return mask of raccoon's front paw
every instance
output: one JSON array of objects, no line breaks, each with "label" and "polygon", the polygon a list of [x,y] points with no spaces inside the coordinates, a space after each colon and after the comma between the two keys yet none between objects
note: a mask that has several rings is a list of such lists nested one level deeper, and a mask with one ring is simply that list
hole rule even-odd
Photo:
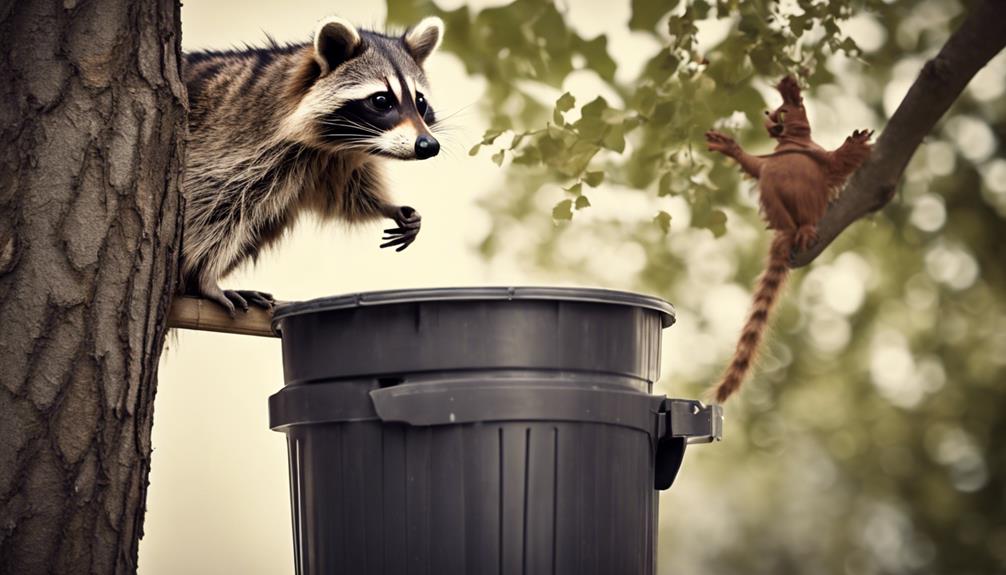
[{"label": "raccoon's front paw", "polygon": [[407,206],[402,206],[391,216],[398,226],[397,228],[392,228],[384,230],[385,235],[381,240],[386,242],[380,245],[381,248],[398,246],[395,251],[399,252],[405,249],[414,241],[420,230],[421,224],[421,216],[414,208]]}]

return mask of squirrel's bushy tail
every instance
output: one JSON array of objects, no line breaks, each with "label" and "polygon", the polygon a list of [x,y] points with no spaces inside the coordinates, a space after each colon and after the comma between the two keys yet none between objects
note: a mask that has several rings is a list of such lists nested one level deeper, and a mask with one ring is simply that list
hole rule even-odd
[{"label": "squirrel's bushy tail", "polygon": [[756,358],[759,346],[767,324],[770,313],[782,290],[789,273],[789,261],[793,235],[787,232],[777,231],[773,240],[766,268],[759,278],[750,314],[744,327],[731,362],[721,381],[715,388],[715,398],[718,403],[722,403],[739,389],[746,375]]}]

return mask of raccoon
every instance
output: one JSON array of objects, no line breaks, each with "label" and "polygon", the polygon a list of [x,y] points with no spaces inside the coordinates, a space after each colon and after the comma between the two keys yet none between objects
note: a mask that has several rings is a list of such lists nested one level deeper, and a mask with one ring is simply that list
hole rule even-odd
[{"label": "raccoon", "polygon": [[440,145],[433,133],[436,121],[422,64],[439,47],[445,26],[439,18],[427,17],[398,37],[357,28],[343,18],[329,17],[318,24],[311,43],[232,51],[208,51],[184,54],[183,75],[189,94],[189,137],[182,194],[186,200],[181,257],[182,291],[218,302],[233,316],[238,308],[248,311],[250,304],[269,308],[275,303],[271,295],[253,291],[222,290],[218,280],[280,238],[305,211],[354,224],[387,217],[396,224],[385,231],[382,248],[406,249],[417,237],[422,218],[413,207],[395,205],[389,198],[381,171],[384,159],[426,159],[437,155]]}]

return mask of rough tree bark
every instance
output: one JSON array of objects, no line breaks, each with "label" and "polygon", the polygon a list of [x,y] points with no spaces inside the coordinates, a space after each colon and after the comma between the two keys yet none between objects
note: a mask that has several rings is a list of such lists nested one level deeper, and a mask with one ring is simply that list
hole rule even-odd
[{"label": "rough tree bark", "polygon": [[180,14],[177,0],[5,0],[0,3],[0,573],[26,575],[41,573],[135,573],[150,465],[152,416],[158,361],[164,339],[180,238],[180,177],[185,130],[185,91],[180,79]]}]

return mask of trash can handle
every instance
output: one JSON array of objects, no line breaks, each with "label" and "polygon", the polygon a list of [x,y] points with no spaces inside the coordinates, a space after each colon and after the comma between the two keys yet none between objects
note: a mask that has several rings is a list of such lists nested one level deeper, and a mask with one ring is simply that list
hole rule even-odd
[{"label": "trash can handle", "polygon": [[705,405],[696,400],[678,399],[667,398],[663,400],[659,411],[658,438],[684,438],[687,444],[707,443],[722,440],[723,420],[723,414],[722,407],[718,405]]},{"label": "trash can handle", "polygon": [[685,451],[688,444],[713,442],[722,439],[723,417],[722,408],[718,405],[707,406],[696,400],[676,399],[663,398],[656,407],[657,422],[655,452],[654,487],[659,490],[668,489],[673,483],[681,467]]}]

